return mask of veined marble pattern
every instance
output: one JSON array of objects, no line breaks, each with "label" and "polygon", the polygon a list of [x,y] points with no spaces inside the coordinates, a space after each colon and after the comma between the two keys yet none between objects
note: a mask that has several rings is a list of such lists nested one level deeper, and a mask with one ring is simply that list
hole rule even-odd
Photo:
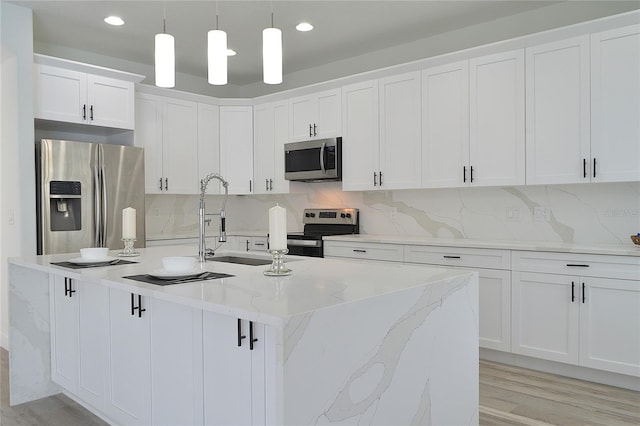
[{"label": "veined marble pattern", "polygon": [[[277,203],[287,209],[287,226],[290,231],[302,231],[302,212],[304,208],[355,207],[361,210],[361,233],[370,234],[405,235],[461,239],[558,242],[562,243],[631,245],[629,235],[640,232],[640,183],[621,183],[502,187],[355,192],[342,192],[340,183],[292,183],[289,195],[230,196],[227,208],[227,231],[268,230],[268,209]],[[197,220],[198,196],[147,195],[147,233],[149,239],[162,238],[193,237],[197,235]],[[207,206],[214,213],[222,201],[221,196],[207,195]],[[549,221],[535,219],[536,208],[549,208]]]},{"label": "veined marble pattern", "polygon": [[476,380],[478,369],[476,337],[478,332],[477,297],[477,274],[470,279],[462,278],[448,280],[421,288],[404,291],[385,298],[375,298],[344,306],[337,306],[292,318],[285,326],[284,400],[284,424],[374,424],[378,425],[405,424],[435,425],[444,424],[468,425],[478,423],[478,388]]}]

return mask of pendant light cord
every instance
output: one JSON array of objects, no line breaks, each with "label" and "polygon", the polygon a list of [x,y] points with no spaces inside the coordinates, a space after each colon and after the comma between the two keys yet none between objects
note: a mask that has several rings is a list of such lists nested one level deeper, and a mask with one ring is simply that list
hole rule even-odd
[{"label": "pendant light cord", "polygon": [[163,2],[163,33],[167,34],[166,33],[166,2],[167,1]]}]

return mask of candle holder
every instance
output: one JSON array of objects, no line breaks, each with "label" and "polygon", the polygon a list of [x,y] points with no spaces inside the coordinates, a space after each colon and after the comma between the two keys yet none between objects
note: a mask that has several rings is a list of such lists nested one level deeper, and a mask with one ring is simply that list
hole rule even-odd
[{"label": "candle holder", "polygon": [[124,247],[123,251],[118,254],[118,256],[125,257],[133,257],[138,256],[141,254],[135,250],[134,246],[135,238],[122,238],[123,244],[124,242]]},{"label": "candle holder", "polygon": [[286,276],[291,274],[292,270],[288,269],[285,264],[284,259],[284,255],[288,253],[288,248],[283,250],[269,250],[269,252],[272,256],[273,261],[269,269],[264,271],[264,275],[271,276]]}]

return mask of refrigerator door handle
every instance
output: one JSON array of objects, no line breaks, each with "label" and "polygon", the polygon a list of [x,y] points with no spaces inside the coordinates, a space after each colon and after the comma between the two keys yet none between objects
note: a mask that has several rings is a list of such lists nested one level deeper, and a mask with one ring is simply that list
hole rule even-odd
[{"label": "refrigerator door handle", "polygon": [[102,239],[100,247],[107,247],[107,239],[108,217],[108,208],[107,187],[105,177],[105,169],[103,148],[100,144],[100,169],[101,185],[102,207]]},{"label": "refrigerator door handle", "polygon": [[100,247],[102,226],[101,221],[101,187],[100,174],[98,166],[94,166],[94,230],[95,235],[94,240],[94,247]]}]

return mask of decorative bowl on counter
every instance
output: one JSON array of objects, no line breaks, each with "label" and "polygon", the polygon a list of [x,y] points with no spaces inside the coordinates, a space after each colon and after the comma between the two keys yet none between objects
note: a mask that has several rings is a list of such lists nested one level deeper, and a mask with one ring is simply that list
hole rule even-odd
[{"label": "decorative bowl on counter", "polygon": [[92,247],[90,248],[84,248],[80,249],[80,254],[83,259],[92,260],[96,260],[103,259],[107,258],[109,248]]},{"label": "decorative bowl on counter", "polygon": [[174,273],[187,272],[192,271],[196,265],[196,257],[183,257],[177,256],[175,257],[166,257],[162,258],[163,267],[164,271],[169,272],[176,272]]},{"label": "decorative bowl on counter", "polygon": [[639,245],[640,245],[640,233],[636,235],[631,235],[630,237],[634,244]]}]

